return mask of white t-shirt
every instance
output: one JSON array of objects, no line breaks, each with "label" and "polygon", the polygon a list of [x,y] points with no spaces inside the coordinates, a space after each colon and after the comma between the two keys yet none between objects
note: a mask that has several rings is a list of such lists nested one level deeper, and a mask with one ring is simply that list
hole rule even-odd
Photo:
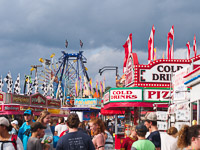
[{"label": "white t-shirt", "polygon": [[161,134],[161,150],[178,150],[177,143],[177,138],[174,138],[174,137],[167,134],[168,133],[165,133]]},{"label": "white t-shirt", "polygon": [[[12,142],[8,142],[10,143],[4,143],[3,146],[3,150],[15,150],[14,146],[13,146]],[[17,146],[17,150],[24,150],[23,145],[19,137],[18,136],[16,142]],[[0,142],[0,149],[2,145],[2,142]],[[11,141],[11,137],[10,136],[9,141]]]},{"label": "white t-shirt", "polygon": [[59,132],[58,133],[58,136],[60,136],[60,135],[63,131],[67,130],[67,125],[65,124],[59,124],[55,126],[55,131]]}]

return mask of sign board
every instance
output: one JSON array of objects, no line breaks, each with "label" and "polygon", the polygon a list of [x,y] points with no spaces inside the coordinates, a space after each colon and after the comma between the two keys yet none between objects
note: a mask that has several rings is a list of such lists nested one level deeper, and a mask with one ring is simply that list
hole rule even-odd
[{"label": "sign board", "polygon": [[18,105],[4,105],[4,111],[19,111],[20,110],[20,106]]},{"label": "sign board", "polygon": [[105,95],[104,93],[103,102],[105,104],[109,102],[109,93],[108,91]]},{"label": "sign board", "polygon": [[168,129],[167,126],[167,122],[165,121],[166,122],[161,121],[157,121],[157,124],[158,130],[167,130]]},{"label": "sign board", "polygon": [[75,99],[74,105],[85,106],[97,106],[99,103],[97,98],[83,98],[81,99]]},{"label": "sign board", "polygon": [[144,100],[141,98],[143,98],[142,93],[143,92],[142,89],[137,88],[131,89],[133,88],[126,88],[122,89],[114,89],[112,90],[111,88],[110,93],[110,102],[121,102],[125,101],[123,102],[130,101],[140,101]]},{"label": "sign board", "polygon": [[60,100],[52,99],[47,99],[47,106],[49,107],[60,108],[61,106],[61,101]]},{"label": "sign board", "polygon": [[83,120],[89,120],[96,117],[97,119],[98,117],[98,112],[92,111],[83,111]]},{"label": "sign board", "polygon": [[158,111],[156,112],[157,116],[157,120],[161,120],[165,121],[169,118],[168,117],[167,111]]},{"label": "sign board", "polygon": [[189,66],[186,67],[178,71],[174,74],[173,84],[174,94],[174,101],[179,100],[187,100],[189,97],[188,92],[185,91],[187,91],[187,87],[184,84],[185,81],[183,77],[187,74],[189,73]]},{"label": "sign board", "polygon": [[134,72],[133,63],[133,59],[132,55],[129,55],[129,57],[127,61],[125,75],[126,80],[125,81],[125,86],[127,86],[133,83],[134,81]]},{"label": "sign board", "polygon": [[175,125],[173,125],[177,128],[178,132],[182,127],[183,125],[187,125],[190,126],[190,122],[175,122]]},{"label": "sign board", "polygon": [[[150,101],[148,102],[155,101],[170,101],[170,96],[173,96],[172,95],[172,94],[170,95],[170,91],[169,89],[156,89],[150,88],[152,89],[144,89],[144,101]],[[171,93],[173,93],[173,91],[171,91]]]},{"label": "sign board", "polygon": [[12,94],[12,103],[23,104],[29,105],[30,103],[30,97],[29,96],[19,95]]},{"label": "sign board", "polygon": [[31,98],[31,105],[44,106],[46,106],[46,98],[42,95],[38,93],[39,94],[32,95]]},{"label": "sign board", "polygon": [[171,74],[174,73],[179,70],[186,66],[188,64],[182,64],[176,63],[176,64],[160,63],[162,64],[158,64],[149,69],[140,69],[140,74],[141,74],[139,79],[141,83],[142,82],[148,82],[165,83],[169,83],[171,80]]},{"label": "sign board", "polygon": [[6,98],[6,93],[2,92],[0,92],[0,103],[4,103]]},{"label": "sign board", "polygon": [[190,121],[190,111],[188,110],[177,110],[176,113],[176,121]]},{"label": "sign board", "polygon": [[147,65],[139,64],[141,65],[134,65],[134,84],[129,85],[132,87],[136,86],[139,87],[157,87],[168,88],[170,87],[171,79],[172,74],[181,69],[187,66],[189,65],[187,64],[191,64],[191,60],[179,59],[174,59],[170,60],[164,59],[159,59],[152,62]]}]

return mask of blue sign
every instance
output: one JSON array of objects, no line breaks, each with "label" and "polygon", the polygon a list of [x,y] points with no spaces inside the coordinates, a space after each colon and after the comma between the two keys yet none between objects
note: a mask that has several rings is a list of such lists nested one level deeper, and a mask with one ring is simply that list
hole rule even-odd
[{"label": "blue sign", "polygon": [[81,105],[85,106],[84,105],[96,106],[99,105],[97,106],[101,105],[101,103],[100,99],[94,98],[83,98],[81,99],[75,99],[74,105]]}]

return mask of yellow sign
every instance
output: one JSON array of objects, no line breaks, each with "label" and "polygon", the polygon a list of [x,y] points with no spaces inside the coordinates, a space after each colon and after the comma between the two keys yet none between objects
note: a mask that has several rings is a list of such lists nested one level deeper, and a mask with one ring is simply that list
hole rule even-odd
[{"label": "yellow sign", "polygon": [[48,108],[48,112],[52,113],[53,114],[60,114],[60,109],[54,109]]}]

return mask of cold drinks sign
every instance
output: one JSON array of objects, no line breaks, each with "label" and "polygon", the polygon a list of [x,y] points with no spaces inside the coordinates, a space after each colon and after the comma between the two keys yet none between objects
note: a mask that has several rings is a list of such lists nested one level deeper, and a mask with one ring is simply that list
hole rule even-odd
[{"label": "cold drinks sign", "polygon": [[110,90],[110,102],[114,102],[127,101],[142,101],[142,89],[117,89],[119,90],[115,89],[117,90]]},{"label": "cold drinks sign", "polygon": [[162,63],[164,64],[159,64],[154,66],[150,69],[141,69],[140,72],[140,82],[150,82],[165,83],[169,83],[171,81],[171,77],[172,73],[174,73],[179,70],[183,68],[183,67],[187,65],[188,64],[166,64]]}]

